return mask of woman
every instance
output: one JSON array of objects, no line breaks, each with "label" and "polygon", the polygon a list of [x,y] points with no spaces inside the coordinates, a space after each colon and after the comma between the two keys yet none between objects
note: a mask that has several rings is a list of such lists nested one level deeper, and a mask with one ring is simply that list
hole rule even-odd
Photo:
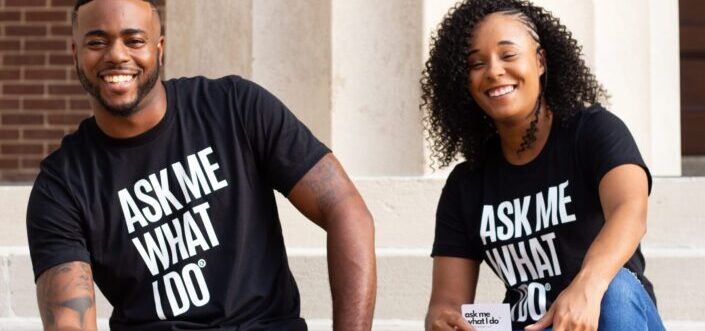
[{"label": "woman", "polygon": [[663,330],[651,284],[644,275],[644,260],[638,246],[646,227],[647,198],[651,182],[650,175],[626,126],[597,102],[608,97],[581,58],[580,48],[565,27],[547,11],[522,0],[467,0],[450,10],[434,38],[422,83],[426,128],[432,143],[432,154],[441,166],[449,165],[459,152],[465,159],[450,173],[438,206],[434,247],[433,288],[426,323],[427,330],[471,330],[460,314],[460,304],[473,302],[480,263],[485,260],[506,285],[505,301],[511,305],[512,323],[514,329],[539,330],[550,327],[554,330]]}]

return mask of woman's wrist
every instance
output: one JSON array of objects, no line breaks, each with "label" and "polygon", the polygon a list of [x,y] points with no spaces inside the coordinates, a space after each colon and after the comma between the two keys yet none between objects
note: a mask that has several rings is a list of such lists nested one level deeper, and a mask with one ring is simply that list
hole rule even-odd
[{"label": "woman's wrist", "polygon": [[571,286],[576,286],[582,288],[586,293],[590,293],[596,295],[602,296],[606,292],[609,285],[611,281],[611,276],[596,272],[587,268],[583,268],[576,276],[571,283]]}]

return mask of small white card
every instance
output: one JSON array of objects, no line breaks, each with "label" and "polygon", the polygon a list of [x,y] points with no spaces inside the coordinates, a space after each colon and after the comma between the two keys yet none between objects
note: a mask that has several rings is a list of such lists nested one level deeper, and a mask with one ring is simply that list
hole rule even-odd
[{"label": "small white card", "polygon": [[463,304],[461,308],[463,316],[477,331],[511,331],[511,323],[510,308],[509,304]]}]

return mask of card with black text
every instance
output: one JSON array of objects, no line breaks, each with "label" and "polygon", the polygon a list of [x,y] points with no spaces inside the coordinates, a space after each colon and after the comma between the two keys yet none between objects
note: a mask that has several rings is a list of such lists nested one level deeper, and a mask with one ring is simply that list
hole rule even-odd
[{"label": "card with black text", "polygon": [[511,331],[511,321],[509,304],[463,304],[461,308],[463,316],[477,331]]}]

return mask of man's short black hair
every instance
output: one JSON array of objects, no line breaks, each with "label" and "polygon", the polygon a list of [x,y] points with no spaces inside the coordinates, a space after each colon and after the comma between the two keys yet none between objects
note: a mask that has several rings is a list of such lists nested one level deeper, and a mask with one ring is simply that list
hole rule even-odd
[{"label": "man's short black hair", "polygon": [[[76,0],[76,2],[73,11],[74,13],[78,11],[79,8],[83,5],[92,1],[94,0]],[[142,1],[149,2],[152,7],[156,10],[157,8],[156,1],[154,0],[144,0]]]},{"label": "man's short black hair", "polygon": [[[72,13],[72,26],[76,27],[75,26],[77,18],[77,13],[80,7],[94,0],[76,0]],[[157,7],[156,0],[142,0],[149,3],[154,11],[158,16],[160,15]]]}]

